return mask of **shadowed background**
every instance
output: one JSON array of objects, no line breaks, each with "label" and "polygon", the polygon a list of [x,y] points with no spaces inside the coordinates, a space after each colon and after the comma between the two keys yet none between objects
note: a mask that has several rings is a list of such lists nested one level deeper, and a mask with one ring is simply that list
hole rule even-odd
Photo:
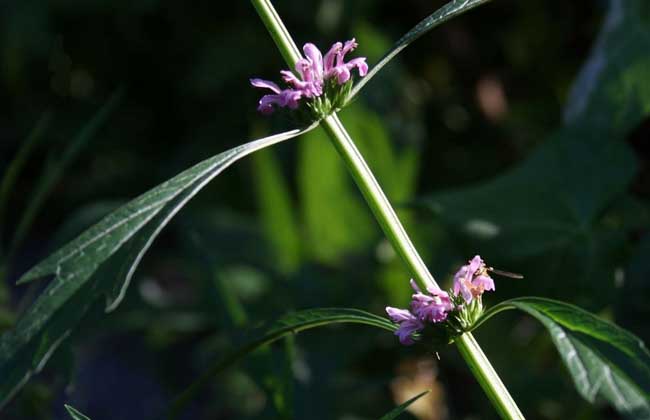
[{"label": "shadowed background", "polygon": [[[626,62],[634,42],[606,60],[629,70],[591,106],[590,67],[584,67],[606,16],[608,1],[559,2],[499,0],[453,20],[414,43],[374,79],[341,115],[439,282],[448,288],[452,272],[478,252],[496,267],[525,274],[526,280],[497,279],[497,292],[484,298],[488,305],[518,295],[538,295],[573,302],[610,319],[649,342],[649,265],[648,148],[650,96],[648,62]],[[23,0],[0,2],[0,166],[1,176],[27,143],[30,151],[0,214],[0,331],[9,328],[43,285],[12,286],[21,273],[114,208],[199,161],[245,141],[296,126],[287,116],[262,117],[254,111],[261,92],[250,87],[249,77],[278,80],[284,62],[249,2],[181,1]],[[40,375],[31,381],[2,413],[2,419],[64,419],[63,402],[71,403],[94,420],[156,418],[173,396],[200,374],[208,361],[227,350],[238,330],[296,309],[333,306],[361,308],[382,315],[385,305],[404,306],[409,298],[408,275],[383,235],[324,133],[319,130],[244,159],[212,183],[170,224],[145,257],[122,306],[105,316],[100,302]],[[186,418],[215,419],[371,419],[426,388],[434,390],[403,417],[427,420],[497,417],[454,347],[445,348],[437,361],[421,347],[403,348],[392,335],[352,325],[310,331],[256,353],[214,380],[188,410]],[[508,313],[477,331],[478,340],[524,412],[531,419],[617,419],[607,407],[589,405],[580,398],[542,327],[525,315]],[[371,67],[402,34],[441,5],[442,1],[279,1],[273,2],[298,43],[314,42],[324,51],[335,41],[357,37],[359,56],[367,56]],[[650,27],[650,9],[639,19]]]}]

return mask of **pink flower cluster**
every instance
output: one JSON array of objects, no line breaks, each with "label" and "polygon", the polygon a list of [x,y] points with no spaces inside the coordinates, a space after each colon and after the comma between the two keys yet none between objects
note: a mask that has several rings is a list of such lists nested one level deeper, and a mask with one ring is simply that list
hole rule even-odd
[{"label": "pink flower cluster", "polygon": [[283,89],[273,82],[255,78],[250,80],[251,84],[255,87],[269,89],[274,93],[265,95],[260,99],[257,110],[266,115],[273,113],[275,106],[297,109],[301,98],[310,98],[319,97],[323,94],[326,80],[334,79],[338,85],[343,85],[351,79],[351,71],[356,67],[361,78],[368,73],[368,66],[364,57],[355,58],[347,62],[344,61],[346,54],[354,50],[358,45],[354,38],[344,43],[336,42],[324,56],[314,44],[308,43],[304,45],[303,50],[306,58],[302,58],[296,63],[295,70],[300,77],[288,70],[281,71],[282,79],[291,87]]},{"label": "pink flower cluster", "polygon": [[405,345],[410,345],[414,343],[413,334],[423,330],[427,322],[440,323],[446,320],[450,312],[462,308],[462,304],[455,306],[453,302],[460,296],[468,304],[482,295],[485,290],[495,290],[494,281],[487,273],[487,268],[481,257],[477,255],[465,265],[460,268],[454,277],[453,296],[437,288],[427,287],[427,293],[423,293],[412,279],[410,283],[415,292],[412,296],[410,310],[390,307],[386,307],[386,311],[391,320],[400,325],[395,333],[399,338],[400,342]]},{"label": "pink flower cluster", "polygon": [[474,299],[482,295],[484,291],[494,291],[495,287],[493,279],[487,273],[487,269],[485,264],[481,257],[477,255],[466,265],[461,267],[454,277],[453,291],[455,295],[461,295],[468,304]]}]

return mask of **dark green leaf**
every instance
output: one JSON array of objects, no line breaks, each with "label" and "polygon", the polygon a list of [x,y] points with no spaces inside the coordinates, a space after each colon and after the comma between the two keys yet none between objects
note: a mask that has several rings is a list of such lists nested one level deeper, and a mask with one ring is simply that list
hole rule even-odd
[{"label": "dark green leaf", "polygon": [[287,315],[277,320],[266,327],[258,329],[247,335],[249,338],[243,340],[243,344],[228,355],[221,356],[207,368],[203,374],[174,401],[170,414],[170,418],[175,418],[187,403],[191,401],[199,390],[211,380],[214,376],[235,363],[251,352],[262,346],[278,340],[285,336],[309,329],[332,324],[343,323],[354,323],[367,325],[393,332],[397,327],[386,318],[355,309],[341,308],[322,308],[300,311]]},{"label": "dark green leaf", "polygon": [[69,414],[73,420],[90,420],[90,418],[79,412],[79,411],[72,407],[66,404],[65,407]]},{"label": "dark green leaf", "polygon": [[61,178],[64,172],[79,154],[84,146],[95,137],[121,102],[125,92],[123,87],[111,95],[109,99],[81,129],[77,135],[71,140],[61,155],[48,162],[35,187],[27,207],[22,214],[12,241],[11,250],[15,250],[21,244],[46,201],[53,188]]},{"label": "dark green leaf", "polygon": [[650,48],[650,8],[646,0],[611,0],[603,27],[591,54],[574,85],[565,110],[565,120],[570,123],[586,123],[625,135],[638,124],[642,117],[650,112],[650,87],[647,82],[650,71],[650,58],[647,53]]},{"label": "dark green leaf", "polygon": [[8,203],[8,199],[12,189],[22,169],[26,163],[32,151],[38,142],[44,137],[43,135],[51,121],[52,115],[51,111],[46,111],[41,117],[24,142],[16,155],[11,161],[4,174],[0,183],[0,232],[4,222],[4,216]]},{"label": "dark green leaf", "polygon": [[297,129],[244,144],[206,160],[183,172],[114,211],[25,274],[18,283],[24,283],[44,276],[55,275],[53,279],[35,302],[18,321],[15,328],[0,337],[0,405],[6,402],[34,372],[38,372],[58,345],[68,336],[90,306],[100,296],[107,295],[107,311],[112,310],[119,304],[140,261],[156,237],[178,211],[209,182],[226,168],[241,158],[260,149],[297,136],[313,128],[313,125],[304,129]]},{"label": "dark green leaf", "polygon": [[380,418],[380,420],[392,420],[397,418],[401,414],[412,404],[422,397],[430,392],[430,389],[423,392],[408,400],[397,407],[390,412]]},{"label": "dark green leaf", "polygon": [[391,50],[376,64],[372,66],[368,74],[357,83],[352,90],[348,98],[347,102],[353,99],[366,84],[392,59],[411,43],[419,38],[431,30],[454,17],[481,5],[490,0],[453,0],[442,7],[421,21],[394,44]]},{"label": "dark green leaf", "polygon": [[[650,14],[646,2],[641,0],[611,1],[605,25],[592,54],[574,86],[574,93],[566,109],[566,124],[521,164],[504,174],[475,186],[434,194],[423,200],[424,204],[452,228],[470,241],[472,249],[482,249],[489,253],[488,257],[515,265],[523,264],[524,258],[531,269],[527,274],[540,292],[556,293],[546,278],[568,278],[572,283],[572,290],[580,290],[581,298],[597,299],[610,295],[613,290],[614,267],[622,264],[626,229],[635,227],[633,222],[625,224],[608,216],[610,207],[620,206],[638,172],[638,161],[624,138],[650,113],[650,91],[647,87],[647,76],[650,72]],[[631,208],[636,212],[635,218],[643,220],[643,213]]]},{"label": "dark green leaf", "polygon": [[632,419],[650,418],[650,354],[644,343],[631,333],[590,313],[570,304],[543,298],[526,297],[509,300],[495,306],[485,313],[479,324],[501,311],[511,309],[519,309],[535,317],[547,328],[555,345],[570,373],[578,392],[587,400],[593,403],[600,397],[612,404],[620,412]]}]

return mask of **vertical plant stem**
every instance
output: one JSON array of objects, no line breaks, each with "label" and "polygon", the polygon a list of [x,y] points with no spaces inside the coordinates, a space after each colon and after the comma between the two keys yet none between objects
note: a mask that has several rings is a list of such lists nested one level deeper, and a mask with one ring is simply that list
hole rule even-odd
[{"label": "vertical plant stem", "polygon": [[[335,113],[322,120],[323,126],[341,156],[391,244],[402,258],[412,274],[421,284],[438,286],[406,233],[379,184],[349,135]],[[523,416],[512,398],[471,333],[465,333],[456,340],[456,344],[477,380],[502,418],[508,420],[524,420]],[[251,0],[286,61],[292,68],[301,57],[299,51],[285,26],[269,0]]]},{"label": "vertical plant stem", "polygon": [[419,255],[376,179],[336,114],[332,114],[322,121],[322,125],[329,136],[333,144],[342,158],[391,244],[406,264],[412,276],[423,285],[438,288],[437,284]]},{"label": "vertical plant stem", "polygon": [[471,333],[465,333],[456,340],[457,346],[461,354],[484,391],[501,417],[504,419],[511,419],[524,420],[524,417],[503,383],[494,369]]},{"label": "vertical plant stem", "polygon": [[290,34],[277,13],[270,0],[252,0],[252,4],[256,9],[260,17],[278,48],[284,59],[291,68],[294,68],[297,61],[301,59],[301,53]]}]

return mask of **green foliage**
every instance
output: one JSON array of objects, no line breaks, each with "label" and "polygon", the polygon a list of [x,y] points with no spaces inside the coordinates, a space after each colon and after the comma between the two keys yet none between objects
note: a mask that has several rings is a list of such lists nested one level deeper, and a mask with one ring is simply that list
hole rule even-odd
[{"label": "green foliage", "polygon": [[[467,239],[474,249],[484,249],[488,257],[516,266],[527,262],[530,270],[526,274],[533,284],[544,285],[543,292],[558,293],[560,284],[564,299],[579,298],[601,306],[609,300],[614,288],[613,278],[616,265],[622,264],[621,255],[625,251],[627,233],[639,225],[634,223],[625,226],[627,220],[647,220],[647,208],[635,204],[628,192],[631,184],[638,173],[639,164],[625,138],[650,112],[650,93],[645,87],[650,68],[647,52],[650,47],[650,25],[643,20],[642,1],[621,2],[613,1],[598,42],[574,87],[572,96],[566,108],[567,123],[533,152],[525,161],[503,174],[474,186],[437,193],[421,201],[455,231]],[[634,90],[634,94],[621,104],[620,94]],[[566,282],[549,284],[548,279],[570,279],[570,288]],[[622,203],[630,203],[622,211]]]},{"label": "green foliage", "polygon": [[509,309],[519,309],[538,319],[547,329],[557,349],[572,377],[578,392],[592,404],[601,398],[609,402],[621,413],[632,419],[648,418],[650,413],[650,354],[644,343],[637,337],[623,329],[573,305],[548,299],[532,297],[525,297],[502,302],[485,313],[479,324],[490,318],[497,313]]},{"label": "green foliage", "polygon": [[18,153],[12,160],[1,179],[0,186],[0,228],[5,222],[4,218],[8,204],[8,200],[11,192],[17,180],[18,176],[29,158],[34,148],[43,137],[45,131],[50,123],[52,116],[52,112],[48,111],[43,114],[34,127],[28,137],[22,145]]},{"label": "green foliage", "polygon": [[[383,83],[342,112],[342,119],[393,203],[410,202],[418,187],[443,189],[422,201],[439,216],[430,224],[401,209],[399,216],[439,275],[477,250],[503,268],[525,272],[526,281],[497,286],[499,293],[544,291],[635,318],[635,331],[648,332],[639,315],[647,312],[646,254],[650,207],[639,190],[646,162],[625,141],[650,112],[649,70],[650,9],[644,0],[612,0],[603,30],[572,91],[565,112],[565,123],[521,163],[517,161],[557,112],[554,101],[564,101],[566,85],[599,18],[598,7],[584,1],[558,8],[538,0],[469,16],[404,59],[399,77],[385,66],[407,46],[433,28],[488,0],[455,0],[429,16],[399,40],[354,88],[350,100],[380,72]],[[263,367],[254,372],[242,365],[237,372],[248,386],[209,395],[213,409],[233,394],[246,399],[246,390],[263,388],[275,409],[273,417],[292,418],[308,411],[318,418],[331,418],[331,412],[386,403],[385,387],[398,356],[359,333],[350,341],[341,329],[323,341],[294,340],[293,331],[339,322],[358,322],[393,331],[394,326],[385,319],[356,311],[315,310],[286,317],[248,337],[237,351],[230,353],[232,332],[292,307],[343,303],[375,309],[410,297],[405,268],[390,250],[324,133],[314,131],[283,156],[267,150],[254,154],[252,187],[213,187],[179,225],[176,236],[194,243],[189,256],[179,257],[173,245],[158,248],[151,273],[162,297],[154,301],[130,292],[125,311],[111,314],[112,327],[84,330],[84,340],[103,334],[133,332],[148,338],[152,356],[174,357],[177,370],[164,366],[156,373],[172,382],[195,368],[205,372],[190,392],[245,355]],[[59,27],[58,16],[92,22],[94,8],[114,18],[125,44],[111,47],[104,30],[70,43],[76,52],[107,45],[109,62],[96,57],[71,58],[57,49],[52,85],[70,91],[70,72],[81,65],[102,86],[118,85],[136,69],[162,69],[155,75],[137,73],[129,85],[137,94],[106,127],[107,118],[118,110],[115,95],[56,159],[50,159],[25,212],[18,211],[17,243],[27,242],[24,258],[40,251],[31,243],[47,235],[78,202],[64,200],[41,220],[36,217],[54,188],[84,203],[115,194],[130,195],[213,149],[227,148],[217,140],[258,132],[250,117],[255,99],[241,74],[267,75],[277,71],[279,61],[249,12],[234,3],[227,17],[170,6],[162,13],[156,1],[116,8],[103,1],[64,1],[50,7],[30,3],[0,19],[6,23],[0,41],[7,72],[0,79],[12,92],[17,114],[36,120],[27,110],[41,108],[42,69],[31,63],[48,61],[43,55],[28,56],[50,44],[49,29]],[[54,273],[56,277],[19,319],[18,327],[0,338],[0,401],[10,399],[24,381],[41,368],[100,299],[108,295],[109,309],[117,307],[139,262],[162,227],[223,167],[196,166],[186,180],[182,174],[121,208],[28,273],[27,280]],[[529,298],[499,305],[489,315],[514,306],[538,318],[548,328],[582,395],[591,402],[600,395],[632,417],[647,414],[648,356],[635,337],[568,304]],[[310,5],[287,2],[288,27],[300,33],[296,39],[325,42],[314,30],[325,13],[331,21],[327,42],[348,32],[360,41],[360,53],[376,62],[395,26],[421,12],[415,7],[395,15],[392,3],[324,1],[316,14]],[[528,378],[518,379],[521,363],[547,364],[543,345],[521,357],[509,350],[510,339],[486,343],[508,356],[507,370],[532,417],[559,418],[598,415],[596,410],[565,399],[551,371],[531,390]],[[474,81],[493,71],[503,76],[511,113],[501,123],[485,122],[471,102],[476,96]],[[24,175],[16,176],[27,155],[39,157],[37,139],[23,143],[0,188],[0,217],[13,211],[7,199],[30,195],[10,191],[17,184],[29,185],[30,162]],[[8,307],[16,294],[0,285],[0,331],[11,327],[21,310]],[[68,218],[62,238],[115,206],[111,204]],[[286,343],[281,364],[264,350],[252,351],[281,338]],[[298,359],[319,381],[298,383],[290,367]],[[72,161],[114,171],[97,180],[74,168]],[[439,368],[450,379],[464,369],[445,356]],[[501,174],[467,189],[453,187],[464,180],[482,178],[486,172]],[[451,409],[476,417],[480,399]],[[85,148],[101,126],[117,133]],[[626,269],[628,255],[636,255],[634,286]],[[337,392],[354,393],[356,399],[321,398]],[[160,15],[174,37],[158,33]],[[0,280],[9,265],[21,265],[18,261],[0,261]],[[140,31],[138,23],[144,15],[154,30]],[[257,201],[257,214],[248,215],[251,193]],[[205,356],[216,354],[219,359],[205,370]],[[384,417],[396,416],[422,393]],[[293,159],[299,164],[295,173],[282,166]],[[644,234],[645,248],[635,249],[638,234]],[[193,345],[179,357],[178,342]],[[420,134],[411,136],[404,122],[412,123]],[[87,418],[67,405],[72,418]],[[449,380],[449,392],[465,391]],[[424,148],[412,145],[415,141],[431,140]],[[440,221],[450,228],[447,236],[440,232]],[[513,162],[514,168],[502,174],[502,165]],[[460,113],[463,124],[447,123]],[[0,219],[5,232],[13,227]],[[39,76],[27,83],[31,71]],[[318,14],[316,23],[305,17]]]},{"label": "green foliage", "polygon": [[294,130],[247,143],[203,161],[119,208],[23,275],[19,283],[27,282],[49,275],[55,276],[36,301],[18,321],[15,328],[0,338],[0,374],[4,379],[0,385],[0,403],[4,404],[25,382],[33,373],[41,370],[51,355],[77,324],[91,304],[101,296],[107,296],[107,311],[114,309],[122,300],[133,274],[142,258],[156,237],[178,211],[208,183],[226,168],[241,158],[257,150],[297,136],[313,127],[299,130]]},{"label": "green foliage", "polygon": [[275,256],[274,260],[279,271],[288,274],[296,271],[300,264],[301,255],[300,242],[300,234],[294,209],[294,204],[290,195],[289,189],[282,172],[280,163],[273,152],[268,149],[256,153],[252,158],[254,169],[255,182],[254,183],[264,231],[267,239]]},{"label": "green foliage", "polygon": [[202,375],[175,400],[170,411],[170,418],[176,418],[184,407],[195,397],[197,392],[211,380],[217,374],[236,363],[248,354],[261,347],[289,335],[295,334],[301,331],[327,325],[343,323],[352,323],[370,326],[393,332],[396,328],[394,324],[387,319],[358,309],[338,308],[320,308],[301,311],[289,314],[263,327],[249,333],[238,348],[227,355],[221,356],[209,366]]},{"label": "green foliage", "polygon": [[[118,89],[87,123],[83,125],[80,131],[70,142],[61,155],[49,160],[35,187],[30,199],[29,204],[23,213],[14,234],[10,250],[14,250],[20,245],[35,219],[55,185],[59,182],[65,171],[89,142],[96,137],[98,131],[104,126],[111,115],[119,105],[125,93],[123,89]],[[35,134],[37,138],[41,135],[37,130]]]},{"label": "green foliage", "polygon": [[421,393],[401,404],[393,410],[380,418],[380,420],[392,420],[398,418],[400,414],[401,414],[412,404],[422,397],[430,392],[430,389]]},{"label": "green foliage", "polygon": [[65,408],[73,420],[91,420],[90,418],[81,413],[77,410],[71,406],[66,404]]}]

